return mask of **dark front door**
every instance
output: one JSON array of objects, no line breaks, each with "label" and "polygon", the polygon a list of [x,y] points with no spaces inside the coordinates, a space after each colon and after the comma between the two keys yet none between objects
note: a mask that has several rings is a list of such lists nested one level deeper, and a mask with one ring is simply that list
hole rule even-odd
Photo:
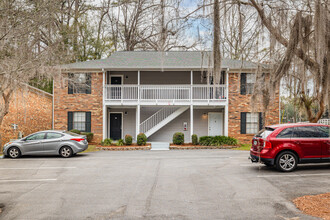
[{"label": "dark front door", "polygon": [[[121,86],[114,86],[116,87],[111,87],[111,99],[121,99]],[[120,77],[111,77],[111,85],[121,85],[122,83],[122,78]]]},{"label": "dark front door", "polygon": [[122,114],[118,113],[110,113],[110,138],[113,140],[117,140],[121,139],[122,135]]}]

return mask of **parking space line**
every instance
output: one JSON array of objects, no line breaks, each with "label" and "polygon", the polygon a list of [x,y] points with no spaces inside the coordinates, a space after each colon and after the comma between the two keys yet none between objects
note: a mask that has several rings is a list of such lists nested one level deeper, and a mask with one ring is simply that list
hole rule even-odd
[{"label": "parking space line", "polygon": [[25,167],[23,168],[0,168],[0,170],[23,170],[38,169],[74,169],[77,167]]},{"label": "parking space line", "polygon": [[55,181],[58,179],[23,179],[19,180],[7,179],[2,179],[4,180],[0,180],[0,183],[5,182],[36,182],[51,181]]},{"label": "parking space line", "polygon": [[328,173],[321,173],[317,174],[294,174],[278,175],[264,175],[256,176],[259,178],[277,177],[297,177],[312,176],[330,176],[330,174]]}]

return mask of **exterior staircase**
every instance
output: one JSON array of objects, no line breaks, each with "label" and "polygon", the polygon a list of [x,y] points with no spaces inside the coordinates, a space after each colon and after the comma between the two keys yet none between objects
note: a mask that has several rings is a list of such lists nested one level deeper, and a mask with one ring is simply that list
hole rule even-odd
[{"label": "exterior staircase", "polygon": [[169,107],[165,107],[161,109],[148,118],[140,124],[140,131],[144,133],[148,137],[155,133],[156,132],[170,122],[187,110],[190,107],[178,107],[180,108],[173,106]]}]

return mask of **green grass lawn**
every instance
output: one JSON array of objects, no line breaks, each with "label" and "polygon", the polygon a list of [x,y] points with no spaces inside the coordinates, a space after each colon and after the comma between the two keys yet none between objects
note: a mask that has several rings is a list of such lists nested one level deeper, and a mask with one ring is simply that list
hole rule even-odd
[{"label": "green grass lawn", "polygon": [[84,151],[80,153],[85,153],[98,151],[100,150],[96,148],[96,145],[89,145],[87,149]]},{"label": "green grass lawn", "polygon": [[249,151],[251,147],[251,144],[240,144],[240,147],[236,148],[232,148],[235,150],[240,150]]}]

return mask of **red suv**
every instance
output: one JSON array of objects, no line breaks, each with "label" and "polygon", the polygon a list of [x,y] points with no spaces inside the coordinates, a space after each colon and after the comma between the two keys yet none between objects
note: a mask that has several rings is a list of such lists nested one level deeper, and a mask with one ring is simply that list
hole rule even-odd
[{"label": "red suv", "polygon": [[268,126],[262,130],[253,138],[250,153],[251,162],[262,162],[268,166],[273,166],[275,165],[278,170],[286,172],[292,171],[296,168],[298,163],[323,163],[330,162],[330,145],[329,130],[330,126],[326,125],[311,123],[297,123],[293,124],[283,124]]}]

